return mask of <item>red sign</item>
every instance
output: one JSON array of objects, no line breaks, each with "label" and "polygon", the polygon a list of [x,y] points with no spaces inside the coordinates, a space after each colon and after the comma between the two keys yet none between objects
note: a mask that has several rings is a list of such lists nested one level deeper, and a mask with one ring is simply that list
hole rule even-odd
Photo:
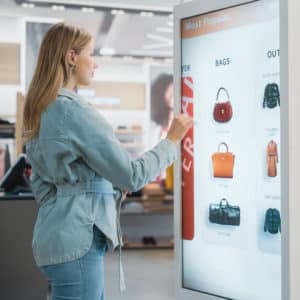
[{"label": "red sign", "polygon": [[[181,148],[182,176],[182,233],[183,239],[190,240],[194,239],[194,139],[193,126],[187,133],[181,144]],[[191,117],[193,117],[193,101],[194,97],[193,86],[193,79],[190,77],[182,77],[182,85],[181,89],[182,93],[182,105],[181,109],[182,113],[186,113]]]}]

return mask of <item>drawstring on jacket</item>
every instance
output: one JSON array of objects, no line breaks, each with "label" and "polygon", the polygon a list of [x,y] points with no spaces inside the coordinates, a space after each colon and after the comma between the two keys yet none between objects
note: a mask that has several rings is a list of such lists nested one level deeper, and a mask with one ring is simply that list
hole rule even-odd
[{"label": "drawstring on jacket", "polygon": [[126,289],[125,277],[124,272],[122,261],[122,234],[121,230],[120,219],[121,205],[123,201],[124,201],[126,197],[126,193],[124,193],[121,191],[120,191],[121,193],[120,202],[118,206],[117,226],[118,237],[119,243],[119,287],[121,292],[124,292]]}]

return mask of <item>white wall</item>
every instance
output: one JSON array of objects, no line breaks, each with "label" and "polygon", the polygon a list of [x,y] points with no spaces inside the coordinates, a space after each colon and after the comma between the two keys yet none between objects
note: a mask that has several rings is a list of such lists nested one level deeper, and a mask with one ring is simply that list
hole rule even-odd
[{"label": "white wall", "polygon": [[[0,21],[0,43],[17,43],[21,44],[23,36],[23,27],[22,18],[8,17],[1,16]],[[21,89],[21,85],[0,85],[0,116],[4,115],[15,115],[16,109],[16,93]]]},{"label": "white wall", "polygon": [[[0,85],[0,117],[11,121],[15,121],[16,107],[16,96],[17,92],[21,90],[21,86],[22,76],[21,76],[19,85]],[[0,43],[17,43],[22,44],[23,34],[23,23],[21,18],[0,16]],[[11,139],[0,139],[0,147],[4,146],[7,144],[9,147],[12,162],[16,160],[14,149],[15,145],[15,141]],[[20,47],[20,57],[22,50]],[[20,70],[22,74],[22,65]]]}]

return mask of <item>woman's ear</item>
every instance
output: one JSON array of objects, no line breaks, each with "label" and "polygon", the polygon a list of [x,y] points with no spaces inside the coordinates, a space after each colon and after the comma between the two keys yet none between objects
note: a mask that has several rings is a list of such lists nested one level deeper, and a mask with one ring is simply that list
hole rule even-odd
[{"label": "woman's ear", "polygon": [[76,54],[74,50],[72,49],[70,49],[67,53],[67,63],[70,65],[76,65]]}]

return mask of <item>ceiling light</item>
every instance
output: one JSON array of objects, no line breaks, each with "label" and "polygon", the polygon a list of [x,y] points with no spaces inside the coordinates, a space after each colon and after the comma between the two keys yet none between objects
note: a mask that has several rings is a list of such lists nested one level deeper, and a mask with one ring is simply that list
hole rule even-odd
[{"label": "ceiling light", "polygon": [[125,14],[125,11],[124,10],[112,9],[111,12],[112,15],[121,15]]},{"label": "ceiling light", "polygon": [[122,57],[124,58],[122,59],[127,60],[133,60],[133,56],[130,56],[126,55]]},{"label": "ceiling light", "polygon": [[165,33],[171,33],[173,32],[173,28],[169,27],[157,27],[156,30],[156,32]]},{"label": "ceiling light", "polygon": [[66,8],[62,5],[52,5],[52,9],[54,10],[58,10],[62,11]]},{"label": "ceiling light", "polygon": [[154,61],[153,57],[144,57],[144,61],[145,61],[150,63]]},{"label": "ceiling light", "polygon": [[81,11],[82,10],[84,12],[88,12],[92,13],[95,12],[95,9],[91,7],[90,8],[86,7],[82,7]]},{"label": "ceiling light", "polygon": [[103,56],[102,59],[102,61],[111,61],[113,57],[110,55],[106,55],[108,56]]},{"label": "ceiling light", "polygon": [[153,12],[145,12],[143,11],[139,14],[143,17],[153,17],[154,16]]},{"label": "ceiling light", "polygon": [[24,8],[33,8],[36,6],[32,3],[28,3],[24,2],[20,5]]},{"label": "ceiling light", "polygon": [[108,55],[114,55],[116,54],[116,50],[113,48],[101,48],[99,51],[100,54],[103,55],[107,56]]}]

